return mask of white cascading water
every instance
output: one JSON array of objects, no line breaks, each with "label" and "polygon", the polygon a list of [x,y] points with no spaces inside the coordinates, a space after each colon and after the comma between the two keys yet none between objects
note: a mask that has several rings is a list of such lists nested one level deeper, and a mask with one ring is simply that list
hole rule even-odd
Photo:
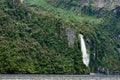
[{"label": "white cascading water", "polygon": [[89,64],[89,54],[87,53],[87,49],[86,48],[84,39],[82,34],[79,34],[79,36],[81,43],[81,48],[82,54],[83,62],[88,68]]}]

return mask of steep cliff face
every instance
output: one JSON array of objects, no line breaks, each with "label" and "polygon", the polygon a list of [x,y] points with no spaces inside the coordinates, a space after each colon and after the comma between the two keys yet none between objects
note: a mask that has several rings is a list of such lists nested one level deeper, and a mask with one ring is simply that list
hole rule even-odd
[{"label": "steep cliff face", "polygon": [[115,8],[115,7],[120,5],[120,0],[51,0],[53,1],[49,0],[45,0],[48,2],[56,6],[60,6],[64,4],[66,4],[65,7],[68,7],[68,5],[71,5],[72,8],[72,4],[74,6],[91,6],[100,8],[104,7],[108,9],[112,9]]},{"label": "steep cliff face", "polygon": [[44,0],[51,5],[52,5],[58,8],[62,8],[62,9],[75,12],[75,14],[77,14],[79,16],[87,16],[85,15],[93,16],[93,15],[97,17],[102,17],[109,14],[106,13],[112,12],[110,13],[115,13],[119,14],[117,10],[116,12],[116,7],[117,9],[120,5],[120,0]]},{"label": "steep cliff face", "polygon": [[94,0],[92,1],[94,6],[102,8],[102,7],[106,7],[107,8],[112,9],[119,5],[120,5],[120,0]]}]

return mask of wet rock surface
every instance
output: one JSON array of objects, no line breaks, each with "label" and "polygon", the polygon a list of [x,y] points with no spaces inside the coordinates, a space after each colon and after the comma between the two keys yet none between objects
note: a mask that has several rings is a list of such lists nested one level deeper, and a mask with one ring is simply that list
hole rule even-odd
[{"label": "wet rock surface", "polygon": [[73,32],[70,28],[66,28],[66,33],[68,41],[68,45],[71,47],[72,46],[74,46],[75,38],[75,36]]}]

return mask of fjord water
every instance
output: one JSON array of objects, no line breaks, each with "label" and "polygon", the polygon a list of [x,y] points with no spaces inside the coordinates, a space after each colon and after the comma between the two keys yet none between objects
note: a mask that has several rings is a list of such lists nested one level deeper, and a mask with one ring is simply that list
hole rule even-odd
[{"label": "fjord water", "polygon": [[0,80],[120,80],[120,76],[116,75],[111,75],[107,76],[103,75],[94,75],[96,76],[88,75],[47,75],[33,74],[16,74],[18,75],[14,74],[0,74]]},{"label": "fjord water", "polygon": [[89,65],[89,54],[87,53],[87,49],[86,48],[84,39],[82,34],[79,34],[79,37],[81,42],[81,46],[82,58],[84,64],[88,67]]}]

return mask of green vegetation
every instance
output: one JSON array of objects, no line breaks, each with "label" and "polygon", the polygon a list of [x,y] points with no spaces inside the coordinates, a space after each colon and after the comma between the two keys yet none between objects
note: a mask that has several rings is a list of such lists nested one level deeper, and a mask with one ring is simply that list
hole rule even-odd
[{"label": "green vegetation", "polygon": [[67,11],[60,8],[56,8],[52,6],[43,0],[33,0],[35,1],[31,0],[26,0],[26,3],[30,4],[31,6],[32,4],[32,8],[34,5],[36,9],[39,10],[39,8],[41,12],[41,8],[46,11],[50,12],[55,15],[59,15],[61,17],[73,20],[73,21],[77,20],[75,21],[83,22],[87,22],[91,24],[100,24],[102,20],[100,17],[99,19],[88,16],[87,17],[77,16],[79,15],[75,12],[71,11]]},{"label": "green vegetation", "polygon": [[[87,15],[83,17],[78,15],[73,12],[75,11],[67,11],[64,9],[56,8],[47,3],[43,0],[26,0],[27,2],[21,4],[19,0],[1,0],[0,3],[0,73],[30,73],[51,74],[88,74],[95,71],[94,67],[96,62],[98,68],[99,67],[105,68],[105,70],[110,70],[120,72],[120,53],[119,55],[120,41],[118,37],[118,36],[120,32],[119,21],[119,17],[116,18],[116,14],[108,13],[105,14],[109,15],[101,18],[95,18],[94,15],[92,16]],[[81,53],[79,40],[77,37],[79,33],[82,33],[84,36],[89,54],[91,59],[90,64],[90,68],[87,67],[83,64],[82,59],[82,53]],[[74,33],[75,36],[76,34],[76,39],[73,47],[69,46],[66,34],[66,28],[70,28]],[[98,54],[97,55],[97,59],[95,63],[94,57],[94,53]],[[88,13],[89,15],[89,10]]]},{"label": "green vegetation", "polygon": [[[89,72],[88,68],[86,68],[82,61],[81,54],[80,50],[76,47],[77,48],[72,48],[68,47],[67,39],[65,34],[59,35],[57,28],[58,26],[56,25],[60,24],[60,28],[62,29],[63,28],[64,29],[65,24],[67,24],[64,20],[59,17],[58,18],[54,16],[49,14],[39,13],[34,12],[30,9],[23,6],[25,5],[20,4],[19,6],[14,7],[16,3],[15,4],[11,3],[12,2],[8,0],[7,4],[5,1],[5,3],[1,1],[0,3],[5,5],[0,5],[1,15],[3,16],[0,16],[0,62],[1,60],[0,67],[0,73],[34,73],[49,74],[47,73],[56,74],[64,74],[62,73],[66,74],[89,73]],[[80,55],[80,56],[76,62],[76,60],[75,56],[78,56],[76,55]],[[64,30],[59,33],[65,33],[65,31]],[[78,70],[79,68],[79,72]]]}]

